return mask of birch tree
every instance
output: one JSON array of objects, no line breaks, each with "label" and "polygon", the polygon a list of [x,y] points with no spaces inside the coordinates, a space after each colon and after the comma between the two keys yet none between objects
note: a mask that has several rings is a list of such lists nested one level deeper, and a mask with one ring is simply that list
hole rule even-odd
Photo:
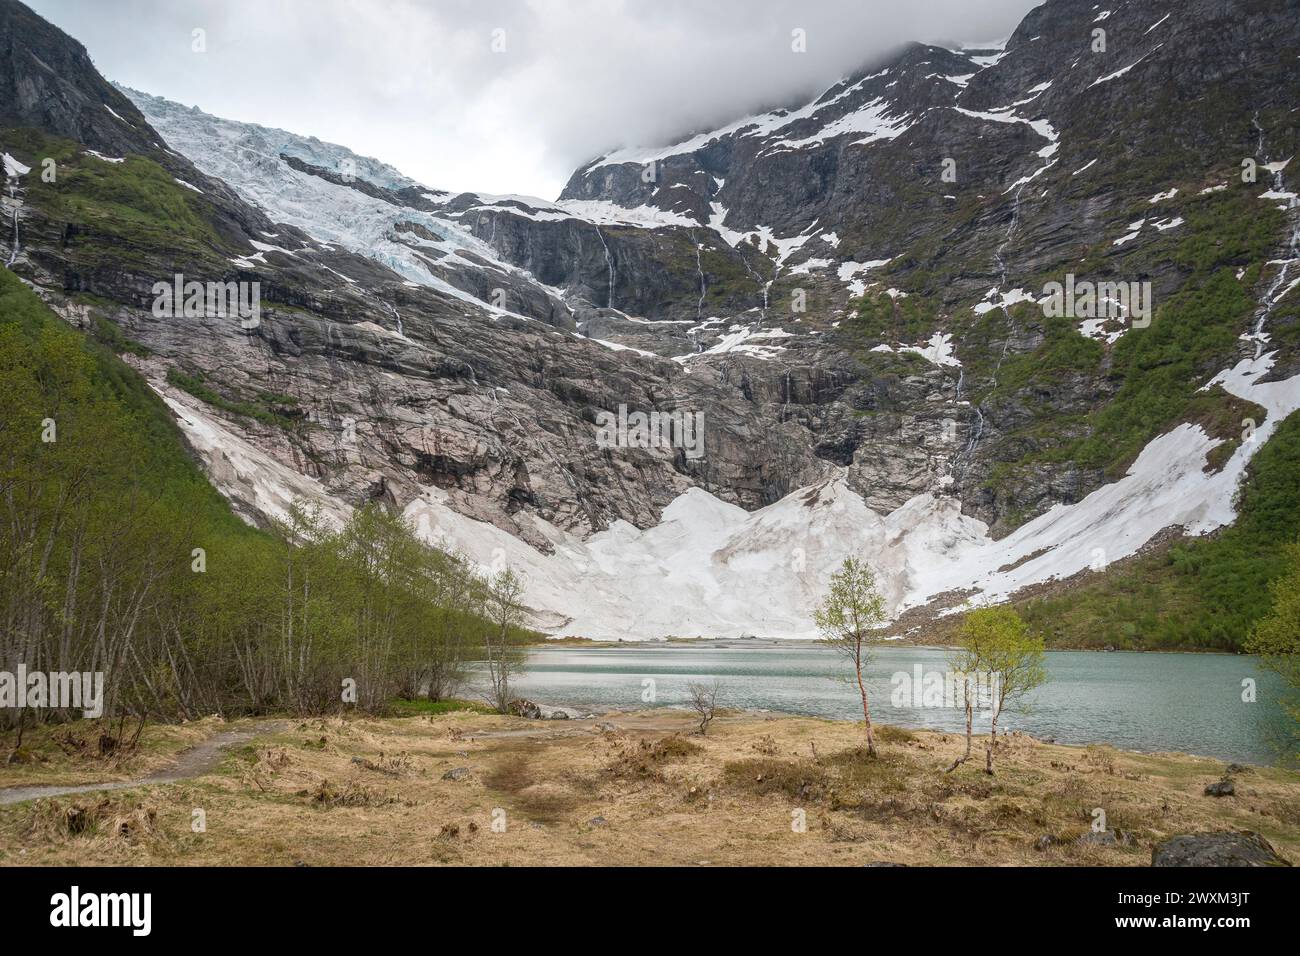
[{"label": "birch tree", "polygon": [[860,695],[864,718],[868,756],[877,756],[871,719],[869,702],[864,673],[871,659],[873,646],[884,637],[878,629],[887,619],[883,598],[877,590],[874,573],[865,562],[849,556],[832,576],[829,592],[814,613],[814,619],[825,644],[835,650],[851,667]]}]

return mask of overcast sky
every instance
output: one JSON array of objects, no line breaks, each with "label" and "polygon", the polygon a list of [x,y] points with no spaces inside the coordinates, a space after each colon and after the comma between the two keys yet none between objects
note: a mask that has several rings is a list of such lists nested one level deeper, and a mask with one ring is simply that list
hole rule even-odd
[{"label": "overcast sky", "polygon": [[[775,104],[803,101],[907,39],[973,43],[1004,39],[1037,0],[26,0],[35,10],[83,42],[107,78],[223,116],[317,136],[390,163],[431,188],[556,196],[573,169],[601,152],[623,145],[658,145]],[[792,30],[806,34],[806,53],[792,52]],[[192,51],[194,29],[206,33],[206,53]]]}]

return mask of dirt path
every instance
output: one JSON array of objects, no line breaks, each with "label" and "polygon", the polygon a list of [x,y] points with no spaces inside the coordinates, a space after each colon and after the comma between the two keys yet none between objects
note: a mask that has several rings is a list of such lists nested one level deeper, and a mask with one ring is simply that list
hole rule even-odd
[{"label": "dirt path", "polygon": [[248,742],[259,735],[284,729],[288,723],[283,721],[270,721],[248,728],[220,732],[179,754],[174,764],[168,768],[143,777],[122,781],[62,786],[23,786],[0,789],[0,806],[40,798],[82,793],[129,789],[146,785],[170,783],[199,776],[214,768],[224,757],[223,751],[231,746]]}]

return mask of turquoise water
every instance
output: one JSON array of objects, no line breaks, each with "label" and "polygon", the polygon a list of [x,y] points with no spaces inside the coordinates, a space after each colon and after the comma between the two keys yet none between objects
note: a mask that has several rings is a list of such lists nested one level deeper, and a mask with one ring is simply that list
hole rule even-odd
[{"label": "turquoise water", "polygon": [[[1284,685],[1276,675],[1259,669],[1253,657],[1221,654],[1105,653],[1059,651],[1046,654],[1051,681],[1032,695],[1026,712],[1004,712],[998,725],[1071,744],[1102,743],[1137,751],[1179,751],[1241,762],[1272,765],[1284,754],[1288,721],[1278,700]],[[721,680],[725,707],[762,709],[842,719],[862,718],[856,686],[835,678],[847,672],[833,652],[821,646],[722,641],[716,644],[645,645],[601,648],[542,647],[531,650],[528,671],[516,684],[519,694],[550,704],[597,710],[686,705],[689,682]],[[878,649],[868,674],[873,720],[907,727],[960,730],[965,720],[959,708],[892,706],[893,674],[913,671],[914,666],[943,671],[945,652],[940,649],[901,646]],[[1256,703],[1242,702],[1242,680],[1256,680]],[[644,701],[646,679],[654,681],[654,701]]]}]

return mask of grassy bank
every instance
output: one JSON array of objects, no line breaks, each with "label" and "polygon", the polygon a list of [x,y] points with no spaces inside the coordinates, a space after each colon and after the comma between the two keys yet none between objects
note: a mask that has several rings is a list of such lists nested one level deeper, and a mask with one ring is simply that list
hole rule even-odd
[{"label": "grassy bank", "polygon": [[[949,774],[943,772],[963,747],[959,736],[882,728],[879,761],[861,757],[861,728],[848,722],[741,714],[717,718],[707,737],[694,736],[688,716],[667,710],[603,716],[599,721],[535,722],[463,711],[396,718],[329,718],[290,722],[230,751],[214,769],[186,781],[103,794],[80,794],[0,807],[0,864],[291,864],[854,865],[880,861],[914,864],[1146,865],[1153,845],[1173,833],[1243,829],[1259,832],[1287,859],[1300,862],[1300,773],[1266,767],[1233,770],[1214,759],[1051,745],[1013,734],[998,745],[998,775],[987,777],[974,761]],[[103,760],[68,754],[43,730],[31,743],[45,765],[0,768],[0,787],[31,781],[109,779]],[[147,729],[148,762],[184,746],[171,727]],[[1203,788],[1229,774],[1235,782],[1234,797],[1205,797]],[[187,738],[245,724],[188,724]],[[1111,836],[1088,837],[1100,808]],[[205,830],[194,832],[200,810]]]}]

